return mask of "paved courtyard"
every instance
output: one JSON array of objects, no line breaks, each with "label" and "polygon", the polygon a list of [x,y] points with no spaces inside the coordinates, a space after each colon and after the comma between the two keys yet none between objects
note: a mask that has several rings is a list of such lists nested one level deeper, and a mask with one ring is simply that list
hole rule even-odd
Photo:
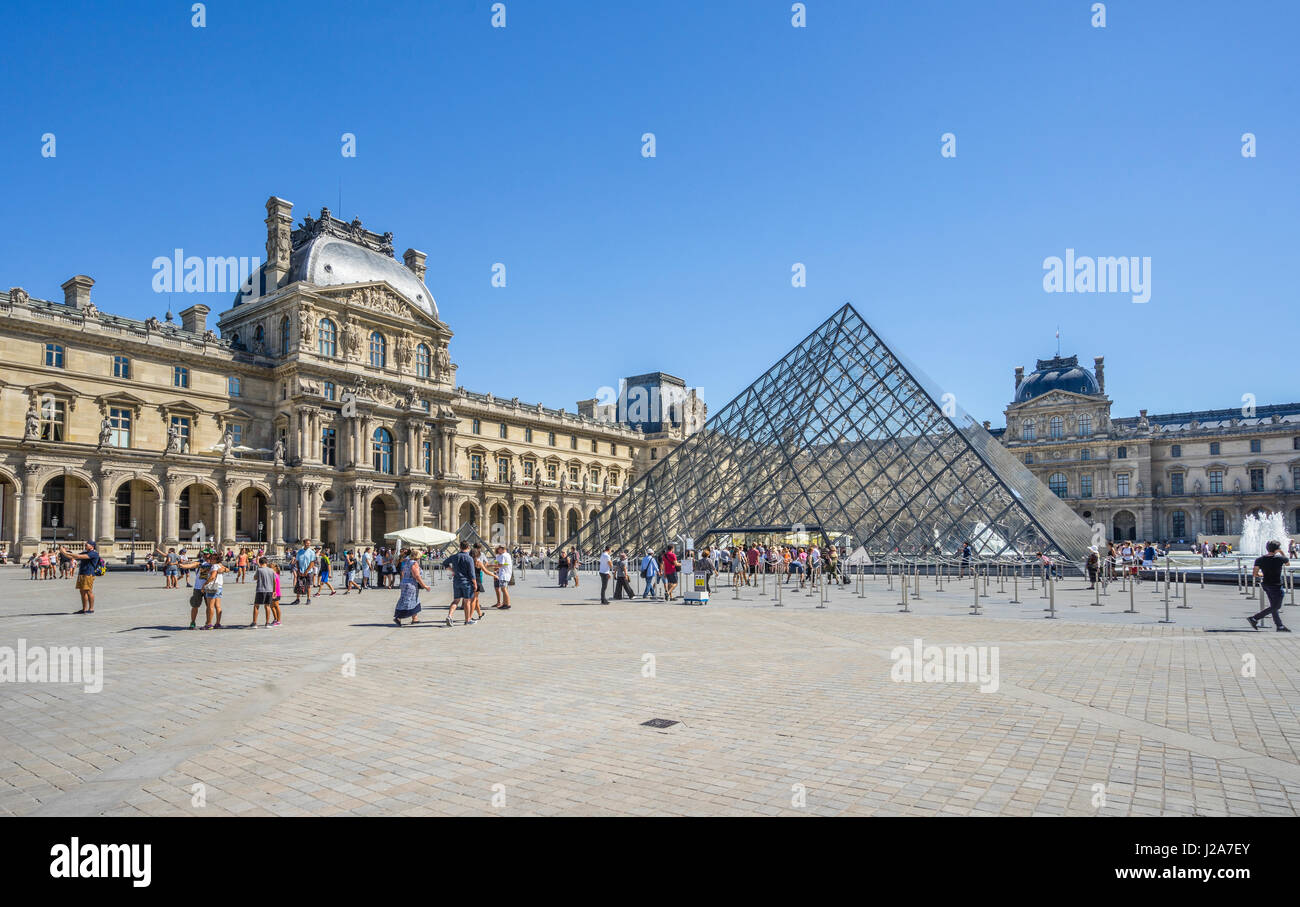
[{"label": "paved courtyard", "polygon": [[[1172,624],[1161,624],[1163,597],[1145,586],[1135,590],[1136,616],[1116,586],[1098,608],[1080,580],[1065,580],[1056,591],[1057,620],[1046,619],[1040,590],[1020,585],[1019,605],[994,580],[975,617],[969,580],[938,592],[927,578],[905,614],[883,579],[832,591],[825,609],[807,595],[786,595],[780,608],[762,590],[722,591],[706,608],[639,600],[600,607],[593,577],[584,574],[580,589],[556,590],[538,570],[516,585],[511,612],[492,611],[479,626],[443,628],[431,607],[417,627],[397,629],[390,623],[395,591],[340,595],[284,610],[283,627],[189,632],[186,590],[164,591],[161,577],[119,570],[98,581],[98,614],[79,617],[70,581],[31,582],[24,570],[0,567],[0,647],[102,646],[104,682],[98,693],[70,683],[0,683],[0,815],[592,814],[599,815],[1295,815],[1300,804],[1300,672],[1295,635],[1250,631],[1244,619],[1255,607],[1231,587],[1191,589],[1191,610],[1171,607]],[[970,682],[897,682],[893,653],[919,639],[924,646],[997,647],[996,690]],[[227,585],[226,622],[236,627],[250,618],[252,585]],[[448,584],[441,580],[423,601],[446,603]],[[662,730],[642,725],[653,717],[679,722]]]}]

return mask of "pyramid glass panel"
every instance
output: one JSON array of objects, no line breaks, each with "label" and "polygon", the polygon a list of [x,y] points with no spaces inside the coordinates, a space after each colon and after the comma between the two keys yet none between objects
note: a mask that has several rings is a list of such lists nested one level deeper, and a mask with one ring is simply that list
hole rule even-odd
[{"label": "pyramid glass panel", "polygon": [[804,529],[850,550],[862,546],[871,556],[954,554],[968,541],[981,558],[1025,558],[1042,551],[1058,559],[1083,560],[1090,542],[1090,528],[980,425],[936,389],[922,373],[886,345],[851,305],[845,305],[645,474],[560,547],[592,552],[606,545],[640,551],[742,531]]}]

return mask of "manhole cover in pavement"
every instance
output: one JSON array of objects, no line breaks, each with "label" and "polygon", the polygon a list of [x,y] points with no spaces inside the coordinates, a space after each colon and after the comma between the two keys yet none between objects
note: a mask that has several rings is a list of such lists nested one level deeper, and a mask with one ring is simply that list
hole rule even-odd
[{"label": "manhole cover in pavement", "polygon": [[642,723],[642,726],[645,726],[660,729],[667,728],[680,723],[679,721],[660,718],[655,718]]}]

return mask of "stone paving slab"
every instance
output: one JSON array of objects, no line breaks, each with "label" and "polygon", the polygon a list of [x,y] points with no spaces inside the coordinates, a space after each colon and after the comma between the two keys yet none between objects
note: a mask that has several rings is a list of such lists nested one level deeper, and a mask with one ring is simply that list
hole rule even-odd
[{"label": "stone paving slab", "polygon": [[[1175,624],[1161,624],[1163,597],[1141,587],[1138,616],[1112,604],[1097,607],[1077,579],[1057,586],[1057,620],[1044,619],[1043,600],[990,588],[981,616],[970,616],[970,581],[939,592],[925,582],[905,614],[883,579],[868,581],[863,599],[850,587],[832,589],[826,609],[813,597],[786,594],[781,608],[759,590],[721,591],[706,608],[640,600],[600,606],[595,581],[562,591],[536,570],[514,588],[515,607],[467,628],[436,623],[449,586],[436,582],[422,624],[398,629],[390,623],[395,591],[369,591],[286,608],[284,627],[189,632],[186,590],[164,591],[161,577],[116,571],[98,581],[98,614],[75,617],[76,595],[68,581],[31,582],[22,570],[0,569],[0,646],[102,646],[105,677],[101,692],[61,683],[0,683],[0,815],[1294,815],[1300,798],[1300,672],[1291,635],[1241,631],[1254,603],[1229,587],[1193,589],[1192,610],[1171,610]],[[998,651],[997,690],[965,682],[898,682],[891,677],[896,648],[925,644]],[[227,585],[226,623],[236,626],[250,617],[251,586]],[[655,716],[680,722],[662,731],[641,725]]]}]

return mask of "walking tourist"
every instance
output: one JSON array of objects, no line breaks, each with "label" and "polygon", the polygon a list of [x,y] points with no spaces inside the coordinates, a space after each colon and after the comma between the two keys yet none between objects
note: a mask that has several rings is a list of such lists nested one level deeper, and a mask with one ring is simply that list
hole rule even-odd
[{"label": "walking tourist", "polygon": [[1247,619],[1253,629],[1258,629],[1258,622],[1266,616],[1271,616],[1277,632],[1291,632],[1281,622],[1280,610],[1283,600],[1282,570],[1289,563],[1289,559],[1281,553],[1281,543],[1271,539],[1266,545],[1266,554],[1256,559],[1254,563],[1253,577],[1258,579],[1269,606]]},{"label": "walking tourist", "polygon": [[497,599],[494,607],[503,610],[507,610],[511,608],[509,589],[512,579],[514,559],[511,554],[507,552],[504,545],[498,545],[496,549],[496,559],[497,568],[494,580],[494,587]]},{"label": "walking tourist", "polygon": [[610,552],[610,546],[606,545],[601,553],[599,557],[599,562],[598,571],[600,579],[600,603],[603,605],[608,605],[609,601],[607,597],[607,589],[612,573],[612,558]]},{"label": "walking tourist", "polygon": [[629,564],[629,558],[626,550],[621,550],[614,562],[615,588],[614,597],[617,601],[625,598],[631,600],[635,598],[634,590],[630,583]]},{"label": "walking tourist", "polygon": [[258,606],[264,606],[264,628],[279,625],[279,616],[278,605],[275,600],[275,589],[278,584],[278,573],[270,568],[265,557],[258,559],[254,572],[255,592],[251,627],[257,627]]},{"label": "walking tourist", "polygon": [[302,595],[306,595],[306,604],[311,605],[312,581],[312,572],[317,559],[315,551],[311,548],[309,539],[303,538],[300,543],[299,549],[294,556],[294,584],[295,600],[290,604],[295,605],[300,603]]},{"label": "walking tourist", "polygon": [[419,563],[410,548],[403,550],[400,566],[400,592],[394,613],[394,621],[398,628],[402,626],[402,620],[409,617],[412,624],[418,622],[418,614],[422,609],[418,595],[421,589],[429,592],[430,588],[425,582],[421,574]]},{"label": "walking tourist", "polygon": [[452,571],[453,597],[446,620],[446,627],[452,627],[452,618],[458,604],[462,606],[465,616],[465,625],[469,624],[471,602],[475,593],[475,563],[469,552],[469,541],[461,540],[459,552],[452,554],[443,563],[443,567]]},{"label": "walking tourist", "polygon": [[654,600],[656,583],[659,575],[659,565],[652,551],[648,549],[641,563],[640,573],[645,581],[645,585],[643,593],[643,598]]}]

